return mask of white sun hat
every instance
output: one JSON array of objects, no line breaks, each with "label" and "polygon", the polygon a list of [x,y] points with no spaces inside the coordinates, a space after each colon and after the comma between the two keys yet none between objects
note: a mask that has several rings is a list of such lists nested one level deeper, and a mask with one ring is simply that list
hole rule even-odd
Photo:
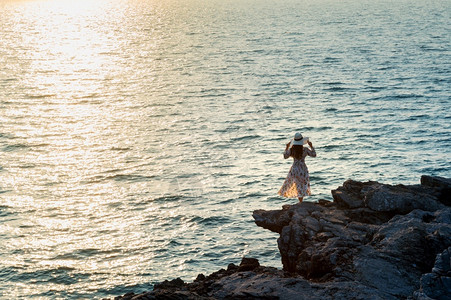
[{"label": "white sun hat", "polygon": [[308,137],[303,137],[301,133],[297,132],[299,133],[296,133],[293,140],[292,141],[292,146],[295,145],[304,145],[308,143],[309,139]]}]

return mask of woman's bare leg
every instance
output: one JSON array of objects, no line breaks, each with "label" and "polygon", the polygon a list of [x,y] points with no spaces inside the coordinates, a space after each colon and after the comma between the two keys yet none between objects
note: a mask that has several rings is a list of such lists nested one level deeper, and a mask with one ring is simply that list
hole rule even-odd
[{"label": "woman's bare leg", "polygon": [[303,199],[303,197],[298,197],[300,203],[302,203]]}]

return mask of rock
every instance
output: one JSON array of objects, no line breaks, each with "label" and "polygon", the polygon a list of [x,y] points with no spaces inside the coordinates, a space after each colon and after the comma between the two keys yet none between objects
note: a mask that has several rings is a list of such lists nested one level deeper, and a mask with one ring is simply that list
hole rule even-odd
[{"label": "rock", "polygon": [[123,295],[124,296],[115,297],[114,300],[130,300],[136,295],[132,292],[130,292]]},{"label": "rock", "polygon": [[332,203],[334,202],[324,199],[319,199],[317,203],[322,206],[326,206],[327,207],[334,204]]},{"label": "rock", "polygon": [[433,195],[430,188],[422,188],[418,186],[412,186],[408,187],[403,185],[394,186],[386,185],[378,185],[371,188],[366,194],[364,200],[365,206],[375,211],[384,212],[392,212],[400,214],[405,214],[415,209],[420,209],[430,211],[434,211],[444,207],[444,205],[438,201],[438,198]]},{"label": "rock", "polygon": [[165,281],[161,283],[155,284],[154,289],[154,290],[163,289],[167,289],[183,287],[184,283],[184,282],[182,279],[178,278],[170,281],[166,280]]},{"label": "rock", "polygon": [[397,215],[393,212],[377,212],[368,208],[357,208],[355,209],[345,210],[344,212],[346,216],[347,216],[354,221],[357,222],[368,224],[374,224],[378,225],[384,223],[388,221],[394,216]]},{"label": "rock", "polygon": [[222,278],[218,283],[219,289],[212,294],[214,299],[267,299],[296,300],[318,300],[347,299],[384,299],[374,295],[374,290],[357,283],[341,282],[333,282],[326,284],[321,284],[313,283],[302,278],[297,278],[281,277],[263,273],[245,272],[247,273],[237,273],[230,276]]},{"label": "rock", "polygon": [[283,227],[289,224],[291,217],[290,213],[288,213],[291,206],[285,206],[282,211],[278,210],[271,211],[259,210],[254,211],[253,215],[255,222],[257,225],[270,230],[277,233],[280,233]]},{"label": "rock", "polygon": [[451,206],[451,179],[449,178],[437,177],[428,176],[425,175],[421,176],[421,185],[436,188],[438,194],[437,196],[440,202],[444,204],[444,205]]},{"label": "rock", "polygon": [[421,299],[430,299],[447,300],[451,299],[451,246],[441,253],[437,255],[434,266],[431,273],[423,274],[421,278],[421,286],[419,290],[414,293],[414,299],[420,300]]},{"label": "rock", "polygon": [[243,257],[242,260],[238,269],[238,271],[250,271],[255,269],[260,266],[258,259],[253,258],[249,258]]},{"label": "rock", "polygon": [[[363,183],[349,180],[333,192],[334,203],[325,205],[304,202],[279,210],[266,211],[262,210],[254,211],[253,215],[257,225],[280,233],[278,243],[284,270],[293,276],[299,276],[325,286],[329,286],[331,282],[354,282],[373,290],[373,296],[383,299],[395,299],[411,297],[419,287],[422,274],[431,271],[436,255],[451,245],[451,209],[439,201],[435,187],[415,185],[410,186],[398,185],[393,186],[370,181]],[[347,291],[342,291],[345,296]]]},{"label": "rock", "polygon": [[351,180],[348,180],[344,182],[343,186],[331,191],[335,203],[342,207],[352,208],[361,207],[363,206],[363,198],[361,194],[361,190],[366,186],[370,185],[377,184],[376,182],[371,182],[363,183]]},{"label": "rock", "polygon": [[[343,185],[332,191],[332,195],[337,206],[344,208],[367,208],[377,212],[384,212],[396,214],[405,214],[415,209],[434,211],[445,206],[439,201],[440,193],[438,193],[436,188],[424,185],[414,185],[410,186],[398,185],[394,186],[386,184],[370,181],[364,183],[351,180],[347,180]],[[442,179],[439,186],[446,186]]]},{"label": "rock", "polygon": [[[196,282],[186,284],[182,287],[178,286],[173,286],[169,289],[160,289],[136,295],[133,294],[131,299],[135,300],[192,300],[197,299],[201,300],[226,299],[252,299],[269,300],[273,299],[290,300],[320,300],[351,299],[373,299],[377,300],[390,299],[381,297],[376,293],[376,289],[363,285],[357,282],[334,282],[318,283],[312,282],[300,277],[288,277],[281,271],[274,268],[261,266],[252,271],[236,271],[232,273],[224,273],[220,276],[214,273],[206,277],[204,283],[204,289],[201,290],[196,287]],[[130,293],[121,297],[115,297],[119,300],[129,299]],[[215,276],[214,280],[210,279]]]},{"label": "rock", "polygon": [[446,178],[442,177],[422,175],[420,181],[422,185],[430,187],[446,188],[450,188],[451,186],[451,178]]},{"label": "rock", "polygon": [[[441,228],[450,228],[449,224],[436,222],[426,223],[422,221],[424,215],[429,213],[417,210],[407,215],[396,217],[388,223],[381,226],[373,236],[372,240],[367,245],[360,247],[361,251],[354,258],[354,270],[357,280],[363,284],[379,288],[387,291],[390,295],[398,297],[409,297],[418,288],[421,275],[431,269],[436,253],[443,250],[446,245],[451,245],[451,240],[439,233]],[[435,212],[435,214],[446,214],[451,215],[451,209]]]},{"label": "rock", "polygon": [[206,278],[204,274],[198,274],[198,275],[195,280],[195,282],[204,281]]}]

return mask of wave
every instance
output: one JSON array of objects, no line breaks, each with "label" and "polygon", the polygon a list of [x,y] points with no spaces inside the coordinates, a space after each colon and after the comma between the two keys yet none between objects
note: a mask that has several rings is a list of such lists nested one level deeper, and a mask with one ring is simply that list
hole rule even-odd
[{"label": "wave", "polygon": [[207,226],[214,225],[221,225],[225,224],[230,223],[232,222],[231,218],[223,216],[217,216],[203,217],[197,216],[193,218],[190,221],[198,224]]},{"label": "wave", "polygon": [[257,198],[265,196],[265,194],[257,192],[249,192],[251,193],[247,193],[237,198],[238,200],[240,199]]},{"label": "wave", "polygon": [[7,133],[0,133],[0,138],[12,139],[16,138],[11,134]]},{"label": "wave", "polygon": [[343,147],[343,145],[331,144],[327,144],[329,145],[325,145],[321,147],[321,151],[325,151],[326,152],[330,150],[332,150],[339,149]]},{"label": "wave", "polygon": [[97,256],[111,256],[111,254],[118,254],[123,252],[123,248],[119,248],[108,250],[103,250],[95,248],[88,248],[84,249],[78,249],[64,254],[60,254],[50,259],[53,260],[84,260],[90,257]]},{"label": "wave", "polygon": [[6,152],[11,152],[18,151],[35,148],[46,147],[50,145],[51,144],[46,143],[32,144],[28,144],[18,143],[16,144],[11,144],[4,146],[1,150],[1,151]]},{"label": "wave", "polygon": [[26,271],[25,272],[26,268],[18,267],[13,266],[4,268],[0,271],[0,276],[6,280],[14,282],[27,282],[31,280],[35,283],[47,284],[50,283],[69,285],[75,284],[78,280],[77,276],[73,272],[75,268],[64,266],[57,267],[55,268],[41,269],[33,271]]},{"label": "wave", "polygon": [[[99,295],[108,296],[113,296],[122,295],[132,291],[137,294],[152,290],[155,283],[148,282],[149,283],[143,283],[127,285],[126,284],[116,285],[115,287],[107,289],[103,288],[97,290],[97,294]],[[149,276],[151,275],[145,274],[136,274],[142,276]],[[92,295],[86,295],[90,298],[92,298]],[[85,298],[86,296],[82,297],[80,298]]]},{"label": "wave", "polygon": [[116,151],[127,151],[131,150],[131,147],[113,147],[109,150]]},{"label": "wave", "polygon": [[[0,206],[0,217],[7,217],[15,215],[18,215],[16,214],[18,213],[9,211],[9,210],[10,207],[6,206]],[[7,191],[0,191],[0,194],[5,192]]]},{"label": "wave", "polygon": [[242,136],[229,139],[233,142],[241,141],[245,140],[249,140],[258,139],[262,137],[259,135],[244,135],[246,136]]},{"label": "wave", "polygon": [[180,195],[167,195],[169,196],[164,196],[155,198],[148,201],[158,204],[161,204],[180,201],[182,200],[187,201],[187,200],[189,201],[193,200],[193,197],[191,197]]},{"label": "wave", "polygon": [[30,148],[30,146],[25,144],[20,144],[20,143],[18,144],[13,144],[5,146],[2,148],[2,152],[11,152],[23,150]]},{"label": "wave", "polygon": [[27,94],[24,96],[30,99],[40,99],[51,98],[57,96],[56,94]]},{"label": "wave", "polygon": [[[149,181],[157,177],[158,176],[152,175],[146,175],[124,174],[115,174],[117,175],[105,176],[101,175],[95,176],[87,180],[83,181],[82,182],[82,183],[89,184],[96,183],[113,180],[113,181],[120,182],[127,182],[131,183],[138,182],[144,182]],[[114,171],[110,171],[108,172],[112,172]]]},{"label": "wave", "polygon": [[330,64],[340,62],[343,60],[341,58],[331,57],[326,57],[323,59],[323,63],[328,64]]},{"label": "wave", "polygon": [[449,50],[448,47],[432,47],[428,45],[423,45],[419,47],[422,51],[429,52],[447,52]]},{"label": "wave", "polygon": [[[303,132],[310,131],[320,131],[333,129],[333,127],[329,126],[304,126],[306,127],[299,128],[297,131]],[[333,108],[329,108],[325,110],[328,111],[332,111],[330,112],[336,111],[339,109]]]},{"label": "wave", "polygon": [[329,108],[324,109],[324,112],[334,112],[338,111],[338,109],[333,107]]},{"label": "wave", "polygon": [[105,179],[109,180],[112,179],[112,180],[120,182],[135,182],[148,181],[151,179],[155,178],[157,176],[152,175],[148,176],[142,175],[137,175],[129,174],[131,175],[125,174],[117,174],[119,175],[110,176]]}]

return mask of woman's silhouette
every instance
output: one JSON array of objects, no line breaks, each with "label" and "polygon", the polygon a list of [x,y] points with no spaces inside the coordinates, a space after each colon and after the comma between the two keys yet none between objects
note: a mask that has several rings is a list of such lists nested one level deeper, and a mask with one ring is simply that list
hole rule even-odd
[{"label": "woman's silhouette", "polygon": [[[301,203],[305,195],[311,195],[309,175],[308,169],[305,163],[305,157],[307,156],[316,157],[316,152],[312,144],[307,137],[304,138],[301,133],[296,133],[294,138],[295,139],[286,144],[286,148],[284,152],[284,158],[293,157],[293,164],[283,184],[278,193],[279,195],[290,198],[297,197]],[[303,145],[308,143],[310,148],[304,148]]]}]

